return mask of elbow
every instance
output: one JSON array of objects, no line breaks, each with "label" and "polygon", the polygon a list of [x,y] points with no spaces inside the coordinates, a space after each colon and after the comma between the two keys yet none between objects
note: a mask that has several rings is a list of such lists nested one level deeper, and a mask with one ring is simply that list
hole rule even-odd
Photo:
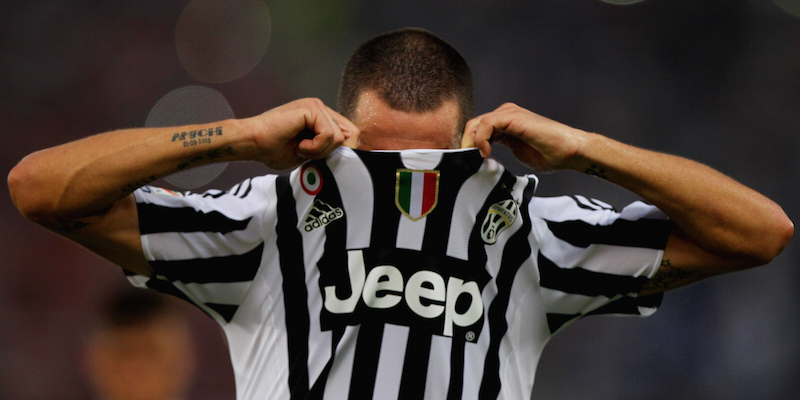
[{"label": "elbow", "polygon": [[793,236],[794,232],[794,224],[785,214],[776,230],[776,237],[773,251],[769,255],[769,261],[770,261],[779,255],[787,247]]},{"label": "elbow", "polygon": [[11,198],[14,204],[25,217],[39,224],[44,224],[49,220],[53,220],[56,213],[52,199],[39,183],[43,175],[37,171],[35,163],[31,161],[29,156],[24,159],[11,170],[7,178],[7,182]]},{"label": "elbow", "polygon": [[767,264],[771,262],[786,249],[794,234],[794,224],[784,213],[781,217],[776,219],[769,227],[768,231],[753,242],[757,246],[754,246],[749,254],[750,263],[753,267]]}]

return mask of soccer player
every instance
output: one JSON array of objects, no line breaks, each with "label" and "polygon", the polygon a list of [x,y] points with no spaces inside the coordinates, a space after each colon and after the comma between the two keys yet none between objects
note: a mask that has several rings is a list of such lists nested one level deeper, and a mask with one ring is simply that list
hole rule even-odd
[{"label": "soccer player", "polygon": [[[539,356],[549,337],[584,315],[606,313],[648,315],[659,305],[662,292],[712,276],[768,263],[784,249],[793,234],[793,224],[777,204],[712,169],[683,158],[640,149],[558,123],[510,103],[473,119],[473,83],[468,65],[453,47],[425,30],[405,29],[378,36],[358,48],[344,70],[337,113],[317,99],[299,99],[254,117],[195,126],[121,130],[97,135],[29,155],[12,170],[8,180],[15,203],[26,217],[81,244],[126,269],[133,284],[180,296],[201,308],[222,326],[228,340],[239,399],[373,398],[378,399],[529,398]],[[492,141],[508,145],[519,160],[538,171],[569,169],[598,176],[632,191],[653,205],[636,202],[617,212],[604,203],[577,195],[551,198],[536,197],[536,176],[514,176],[489,157]],[[289,175],[254,177],[228,189],[199,194],[174,192],[147,185],[153,180],[190,167],[231,160],[257,160],[277,170],[302,165]]]}]

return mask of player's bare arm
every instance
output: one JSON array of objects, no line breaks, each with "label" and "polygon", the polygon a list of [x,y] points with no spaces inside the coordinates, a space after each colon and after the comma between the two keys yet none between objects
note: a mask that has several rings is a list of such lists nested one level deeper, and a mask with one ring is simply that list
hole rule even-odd
[{"label": "player's bare arm", "polygon": [[597,134],[585,132],[545,118],[513,104],[505,104],[496,110],[473,119],[466,126],[462,147],[477,146],[486,157],[491,151],[490,142],[498,140],[511,148],[517,158],[530,167],[540,171],[568,169],[597,176],[630,190],[661,209],[676,223],[676,230],[669,238],[661,267],[641,293],[648,294],[676,288],[710,276],[765,264],[769,262],[785,248],[793,234],[793,225],[780,206],[764,196],[709,167],[681,157],[636,148]]},{"label": "player's bare arm", "polygon": [[[25,216],[43,226],[75,241],[115,263],[134,272],[149,275],[152,271],[143,256],[139,237],[136,207],[131,193],[138,188],[161,177],[187,169],[212,163],[239,160],[255,160],[277,169],[293,167],[306,160],[324,157],[340,145],[345,144],[355,147],[358,139],[358,129],[346,119],[326,106],[319,99],[302,99],[271,110],[252,118],[227,120],[209,124],[164,128],[147,128],[120,130],[92,136],[73,142],[36,152],[24,158],[9,174],[8,183],[13,201]],[[301,131],[313,132],[314,136],[303,139],[296,138]]]}]

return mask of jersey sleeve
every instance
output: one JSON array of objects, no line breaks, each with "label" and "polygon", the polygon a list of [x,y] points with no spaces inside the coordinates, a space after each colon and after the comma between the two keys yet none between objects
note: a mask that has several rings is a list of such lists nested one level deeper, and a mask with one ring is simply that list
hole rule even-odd
[{"label": "jersey sleeve", "polygon": [[194,304],[221,323],[229,323],[243,299],[261,263],[264,247],[264,227],[270,202],[269,187],[274,180],[269,177],[261,177],[246,180],[227,191],[213,190],[201,194],[188,192],[182,193],[151,186],[142,187],[134,192],[139,218],[141,240],[145,257],[154,270],[153,277],[133,275],[127,277],[134,286],[149,288],[180,297]]},{"label": "jersey sleeve", "polygon": [[533,226],[531,242],[533,248],[539,248],[534,254],[539,272],[541,293],[551,333],[558,331],[573,321],[587,315],[600,314],[635,315],[647,316],[652,314],[661,302],[662,294],[640,297],[638,293],[659,268],[668,237],[673,228],[672,222],[656,207],[640,202],[634,202],[618,212],[606,203],[580,196],[565,196],[549,198],[533,198],[529,207]]}]

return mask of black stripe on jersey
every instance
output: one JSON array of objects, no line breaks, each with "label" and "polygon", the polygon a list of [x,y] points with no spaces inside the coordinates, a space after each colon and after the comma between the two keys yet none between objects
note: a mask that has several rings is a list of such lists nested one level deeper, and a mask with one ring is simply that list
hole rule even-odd
[{"label": "black stripe on jersey", "polygon": [[637,297],[632,297],[626,296],[586,314],[587,315],[614,314],[640,315],[641,313],[639,307],[654,308],[659,307],[663,299],[663,293],[657,293],[652,295]]},{"label": "black stripe on jersey", "polygon": [[406,349],[399,391],[398,400],[408,400],[423,399],[427,375],[432,338],[431,333],[411,328],[407,340]]},{"label": "black stripe on jersey", "polygon": [[644,219],[633,221],[618,219],[610,225],[594,225],[578,220],[573,220],[560,222],[546,221],[549,229],[558,238],[578,247],[587,247],[593,244],[604,244],[659,249],[665,249],[668,234],[672,231],[673,223],[668,220]]},{"label": "black stripe on jersey", "polygon": [[[154,277],[153,277],[147,281],[146,286],[150,289],[179,298],[195,306],[213,319],[216,317],[208,312],[208,311],[192,300],[183,292],[175,286],[172,282]],[[221,305],[210,303],[203,303],[207,306],[217,312],[226,322],[230,322],[239,306],[231,305]]]},{"label": "black stripe on jersey", "polygon": [[396,170],[405,168],[399,153],[373,153],[361,151],[355,152],[368,167],[372,179],[374,196],[374,204],[372,228],[370,244],[370,248],[394,248],[396,244],[397,232],[400,218],[402,214],[395,204]]},{"label": "black stripe on jersey", "polygon": [[594,211],[599,210],[604,210],[617,211],[613,207],[609,207],[609,206],[598,203],[597,199],[589,198],[585,198],[591,205],[586,204],[582,201],[578,199],[578,197],[574,195],[568,196],[575,201],[576,205],[581,208]]},{"label": "black stripe on jersey", "polygon": [[523,191],[523,198],[518,210],[518,218],[522,218],[523,226],[505,243],[501,264],[496,279],[498,293],[490,306],[488,311],[490,342],[484,366],[484,373],[479,392],[479,399],[496,399],[501,389],[499,350],[501,341],[508,329],[508,323],[505,316],[510,300],[511,290],[515,276],[520,267],[531,255],[532,250],[528,241],[528,236],[531,230],[532,225],[527,205],[530,203],[536,184],[535,180],[530,179]]},{"label": "black stripe on jersey", "polygon": [[[374,391],[384,327],[384,323],[375,323],[365,322],[360,325],[358,337],[356,343],[349,392],[349,399],[367,399],[372,397]],[[317,263],[320,270],[320,290],[332,282],[323,281],[323,277],[334,277],[336,288],[350,288],[349,278],[348,280],[346,239],[347,235],[347,214],[343,217],[330,223],[325,226],[325,234],[324,257]],[[335,209],[344,206],[337,183],[327,164],[318,161],[317,166],[325,183],[321,191],[317,194],[315,199]],[[360,210],[347,210],[356,212]]]},{"label": "black stripe on jersey", "polygon": [[538,259],[538,266],[540,274],[540,285],[543,287],[568,293],[589,296],[601,296],[610,297],[638,292],[649,279],[646,275],[637,277],[611,274],[586,270],[580,267],[568,268],[561,268],[539,252]]},{"label": "black stripe on jersey", "polygon": [[331,356],[317,379],[316,379],[305,400],[323,400],[324,392],[329,374],[335,359],[336,350],[344,334],[345,328],[333,330],[331,352]]},{"label": "black stripe on jersey", "polygon": [[451,357],[450,361],[451,369],[450,379],[447,397],[447,400],[458,400],[462,399],[463,389],[465,349],[466,341],[463,337],[453,337],[451,349]]},{"label": "black stripe on jersey", "polygon": [[285,306],[285,320],[287,331],[289,376],[288,383],[291,394],[291,399],[305,399],[309,391],[309,374],[307,361],[309,354],[308,342],[310,327],[310,318],[307,303],[308,293],[306,287],[302,240],[301,234],[297,229],[298,221],[296,205],[288,174],[276,178],[277,204],[276,243],[279,254],[279,262],[283,280],[282,286]]},{"label": "black stripe on jersey", "polygon": [[196,306],[198,305],[189,298],[180,290],[176,287],[169,281],[156,278],[158,277],[153,276],[146,282],[146,286],[150,289],[152,289],[165,294],[171,295],[186,301]]},{"label": "black stripe on jersey", "polygon": [[248,179],[245,181],[247,185],[246,188],[246,189],[239,197],[243,199],[247,197],[251,191],[253,186],[252,183],[252,179]]},{"label": "black stripe on jersey", "polygon": [[381,341],[384,330],[384,323],[365,323],[361,324],[356,344],[348,398],[353,400],[368,399],[372,399],[374,391],[381,346]]},{"label": "black stripe on jersey", "polygon": [[196,210],[191,207],[172,208],[146,203],[137,203],[137,210],[139,214],[140,235],[169,232],[218,232],[223,234],[239,230],[244,230],[247,226],[251,219],[239,220],[232,219],[217,211],[206,213]]},{"label": "black stripe on jersey", "polygon": [[[488,195],[476,216],[476,220],[469,238],[468,257],[471,265],[477,265],[486,266],[487,257],[481,233],[482,223],[491,205],[512,198],[510,191],[516,181],[516,177],[505,170],[499,181]],[[447,399],[460,399],[463,393],[464,363],[465,347],[472,344],[467,342],[463,336],[454,336],[452,341],[450,366],[451,367]]]},{"label": "black stripe on jersey", "polygon": [[163,260],[148,261],[158,275],[162,275],[171,281],[180,281],[186,283],[243,282],[253,280],[260,265],[264,247],[264,242],[244,254],[218,257],[167,261]]},{"label": "black stripe on jersey", "polygon": [[550,333],[553,334],[557,331],[568,322],[581,317],[583,315],[579,313],[575,314],[565,314],[551,313],[547,313],[546,317]]},{"label": "black stripe on jersey", "polygon": [[210,303],[206,302],[204,305],[217,312],[226,322],[230,322],[238,309],[238,305],[225,304],[215,303]]},{"label": "black stripe on jersey", "polygon": [[211,197],[215,199],[221,197],[226,194],[228,193],[224,191],[214,190],[209,190],[202,195],[202,197]]},{"label": "black stripe on jersey", "polygon": [[663,298],[663,293],[640,297],[633,297],[627,296],[619,299],[585,314],[569,314],[547,313],[548,328],[552,334],[559,330],[563,325],[575,319],[591,315],[613,314],[632,315],[642,315],[638,307],[656,308],[660,305]]},{"label": "black stripe on jersey", "polygon": [[440,163],[436,168],[440,173],[437,204],[436,208],[426,217],[426,221],[422,251],[439,255],[445,255],[454,208],[455,202],[461,187],[468,178],[478,171],[482,164],[483,159],[478,152],[458,152],[454,153],[443,153]]},{"label": "black stripe on jersey", "polygon": [[[232,188],[229,191],[230,194],[242,198],[246,197],[250,190],[252,185],[251,184],[252,178],[248,178],[243,181],[237,184]],[[239,192],[242,191],[242,188],[247,188],[243,192],[241,196],[239,196]]]}]

